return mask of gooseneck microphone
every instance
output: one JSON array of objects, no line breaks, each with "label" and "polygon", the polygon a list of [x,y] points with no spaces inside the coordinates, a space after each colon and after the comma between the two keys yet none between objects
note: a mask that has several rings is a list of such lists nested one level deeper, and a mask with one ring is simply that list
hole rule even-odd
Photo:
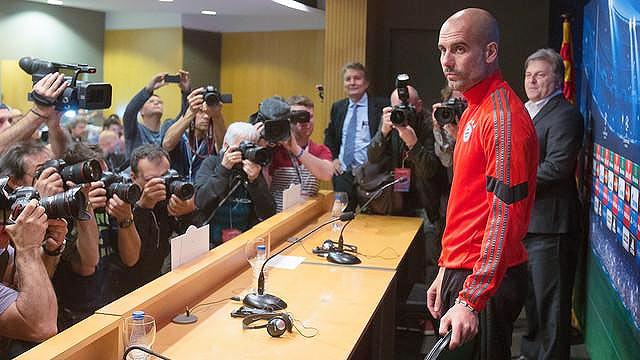
[{"label": "gooseneck microphone", "polygon": [[[339,264],[352,265],[361,263],[361,260],[356,256],[348,252],[357,252],[357,247],[353,245],[344,244],[343,232],[353,219],[353,218],[345,223],[342,228],[339,237],[337,244],[331,240],[325,241],[322,247],[325,251],[328,251],[327,260],[330,262]],[[379,189],[375,191],[369,199],[359,210],[354,216],[363,212],[366,211],[371,202],[381,196],[382,193],[388,188],[398,183],[405,183],[408,179],[404,175],[383,186]]]},{"label": "gooseneck microphone", "polygon": [[254,308],[275,311],[285,309],[287,306],[286,302],[274,295],[264,293],[264,269],[267,263],[276,256],[280,254],[294,245],[300,242],[323,227],[337,221],[349,221],[353,219],[355,215],[353,212],[344,212],[339,217],[331,219],[317,226],[279,251],[267,258],[261,267],[258,279],[257,292],[253,293],[247,294],[243,300],[244,305]]}]

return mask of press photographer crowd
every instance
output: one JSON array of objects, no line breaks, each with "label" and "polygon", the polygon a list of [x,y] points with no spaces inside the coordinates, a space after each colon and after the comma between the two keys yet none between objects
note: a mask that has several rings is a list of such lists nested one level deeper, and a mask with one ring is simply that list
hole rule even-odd
[{"label": "press photographer crowd", "polygon": [[[539,141],[532,119],[547,115],[547,102],[563,108],[562,116],[578,119],[576,110],[560,98],[564,63],[554,50],[539,49],[526,60],[524,71],[528,102],[524,105],[502,77],[498,64],[498,29],[492,15],[477,9],[466,9],[450,18],[442,27],[438,46],[446,82],[441,101],[426,105],[407,74],[398,74],[392,93],[384,99],[368,93],[369,81],[366,68],[355,61],[344,66],[341,73],[346,97],[332,105],[323,145],[310,140],[314,130],[314,104],[310,94],[266,97],[244,122],[225,123],[224,108],[233,98],[211,85],[193,87],[188,70],[157,74],[132,97],[121,118],[116,114],[88,121],[84,111],[111,108],[112,85],[81,80],[78,75],[96,73],[95,67],[22,57],[18,65],[32,77],[31,108],[24,113],[0,103],[0,358],[15,356],[93,314],[98,309],[157,278],[170,270],[170,238],[184,233],[189,225],[210,225],[210,249],[220,245],[284,209],[283,193],[297,183],[304,198],[317,195],[322,181],[331,181],[334,191],[347,193],[347,212],[359,208],[380,187],[403,177],[367,207],[372,214],[421,217],[424,222],[428,315],[441,335],[452,329],[451,348],[473,340],[480,326],[483,346],[500,355],[510,352],[502,338],[510,335],[514,321],[525,302],[528,282],[539,283],[554,269],[527,268],[527,249],[530,262],[537,254],[527,247],[544,235],[572,232],[571,212],[562,213],[568,219],[561,229],[543,229],[541,217],[547,216],[534,200],[537,176],[538,196],[559,197],[557,184],[567,183],[565,194],[575,190],[573,170],[581,143],[582,128],[565,129],[563,139]],[[533,319],[543,303],[563,311],[547,324],[531,326],[528,345],[533,355],[551,347],[539,341],[559,341],[553,348],[564,349],[566,339],[558,337],[557,324],[567,324],[566,295],[538,294],[531,290],[526,309]],[[181,112],[167,120],[162,99],[155,91],[166,86],[177,86],[181,94]],[[78,111],[65,127],[61,119],[66,110]],[[100,130],[89,137],[88,127]],[[563,199],[562,206],[578,203]]]}]

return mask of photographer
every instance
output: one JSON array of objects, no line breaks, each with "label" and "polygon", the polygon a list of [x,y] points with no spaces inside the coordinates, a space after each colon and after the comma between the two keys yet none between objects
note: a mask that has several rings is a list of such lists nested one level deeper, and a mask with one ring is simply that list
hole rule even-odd
[{"label": "photographer", "polygon": [[[456,116],[453,122],[441,125],[436,118],[437,109],[442,107],[443,103],[455,99],[464,99],[464,98],[461,92],[450,88],[449,86],[445,86],[441,91],[442,101],[441,103],[436,103],[431,106],[433,110],[432,115],[433,132],[435,140],[435,152],[444,167],[451,170],[453,163],[453,155],[458,129],[457,123],[459,119]],[[448,177],[451,178],[452,174]]]},{"label": "photographer", "polygon": [[291,184],[301,184],[301,191],[303,196],[314,196],[319,191],[319,180],[328,181],[332,179],[333,170],[332,155],[328,147],[323,144],[315,144],[310,138],[314,128],[314,104],[307,96],[293,96],[287,100],[291,113],[291,135],[288,140],[282,142],[274,149],[273,158],[269,167],[270,183],[270,190],[276,204],[276,211],[281,212],[283,205],[283,191],[288,189]]},{"label": "photographer", "polygon": [[[67,138],[66,133],[60,125],[60,113],[56,111],[53,105],[45,105],[34,101],[33,107],[24,115],[20,121],[0,133],[0,153],[5,151],[9,146],[17,141],[28,140],[44,123],[48,127],[51,149],[56,156],[61,156],[67,145]],[[56,72],[46,75],[33,86],[33,92],[44,98],[54,100],[61,94],[68,85],[64,79],[64,75]]]},{"label": "photographer", "polygon": [[[8,348],[10,339],[34,342],[41,342],[57,333],[56,317],[57,313],[56,296],[47,272],[42,260],[42,241],[46,238],[46,242],[59,242],[60,234],[63,239],[66,231],[65,225],[57,228],[64,230],[56,235],[54,240],[46,231],[52,220],[48,221],[43,207],[39,206],[37,200],[31,200],[17,217],[14,224],[7,225],[4,215],[1,220],[2,224],[0,228],[0,263],[7,264],[0,271],[0,275],[3,281],[0,285],[0,358],[9,358]],[[54,221],[64,225],[64,221]],[[10,241],[14,246],[8,245]],[[6,286],[7,282],[12,285]]]},{"label": "photographer", "polygon": [[[244,140],[255,144],[259,137],[258,133],[252,125],[247,123],[233,123],[228,128],[224,138],[221,154],[207,158],[204,162],[196,178],[196,205],[201,211],[201,215],[207,218],[214,214],[210,224],[210,245],[214,247],[242,232],[259,222],[275,214],[274,202],[261,171],[262,167],[254,162],[244,158],[243,153],[239,148]],[[226,197],[237,182],[241,182],[243,186],[236,188],[224,204],[220,204],[221,200]]]},{"label": "photographer", "polygon": [[[164,79],[169,73],[160,73],[153,76],[150,82],[132,98],[126,108],[123,116],[125,143],[125,153],[127,158],[130,158],[133,151],[141,145],[146,144],[161,144],[160,132],[161,122],[163,115],[163,102],[159,96],[153,92],[168,84]],[[187,95],[190,90],[190,86],[189,73],[179,69],[180,80],[178,84],[182,94],[182,104],[180,112],[175,118],[179,118],[184,112],[187,106]],[[139,112],[143,121],[138,123],[137,115]]]},{"label": "photographer", "polygon": [[222,113],[222,102],[210,106],[204,100],[205,89],[201,87],[191,92],[187,98],[189,105],[184,115],[177,120],[169,120],[164,123],[161,131],[162,147],[169,152],[172,167],[181,175],[189,181],[194,181],[202,162],[209,156],[217,154],[223,141],[225,130],[224,119]]},{"label": "photographer", "polygon": [[142,190],[141,197],[134,206],[133,219],[137,231],[141,240],[140,259],[129,271],[123,284],[124,293],[132,291],[160,276],[164,261],[170,252],[169,238],[178,228],[180,224],[176,216],[182,222],[191,223],[190,217],[195,210],[194,197],[182,201],[176,194],[169,194],[164,176],[170,171],[169,157],[166,151],[157,145],[147,144],[135,149],[131,157],[131,178]]},{"label": "photographer", "polygon": [[[89,194],[91,221],[74,221],[78,231],[72,230],[68,237],[68,250],[63,253],[61,262],[54,276],[54,285],[58,296],[61,313],[61,328],[66,328],[93,314],[96,310],[123,295],[120,285],[127,269],[138,261],[141,241],[133,223],[132,206],[115,195],[108,199],[104,182],[92,182]],[[90,236],[96,231],[100,240],[95,245],[100,265],[93,271],[79,271],[74,264],[74,259],[79,256],[81,247],[72,245],[84,242],[83,234],[87,234],[85,227],[93,226]],[[106,171],[106,166],[101,156],[85,144],[78,143],[65,154],[64,159],[67,164],[71,165],[91,160],[99,160]]]},{"label": "photographer", "polygon": [[407,115],[407,123],[397,124],[392,123],[392,113],[402,102],[398,95],[398,88],[391,95],[390,100],[393,107],[384,107],[380,129],[373,138],[368,148],[368,154],[369,162],[373,164],[379,163],[387,170],[410,169],[408,170],[409,190],[403,193],[401,211],[397,215],[416,215],[416,210],[424,208],[431,222],[435,224],[440,219],[439,208],[439,200],[443,176],[443,169],[434,152],[434,141],[429,114],[423,111],[423,103],[415,89],[410,86],[406,86],[408,93],[407,103],[414,108],[415,116]]}]

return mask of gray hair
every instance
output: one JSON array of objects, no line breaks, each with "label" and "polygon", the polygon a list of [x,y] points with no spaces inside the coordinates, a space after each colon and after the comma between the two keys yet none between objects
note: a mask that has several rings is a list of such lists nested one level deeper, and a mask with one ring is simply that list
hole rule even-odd
[{"label": "gray hair", "polygon": [[234,144],[238,143],[243,140],[247,140],[256,143],[259,139],[259,135],[254,126],[249,123],[243,122],[236,122],[229,125],[226,132],[224,137],[224,141],[227,145]]},{"label": "gray hair", "polygon": [[527,58],[524,65],[525,72],[530,62],[539,60],[547,62],[552,68],[553,73],[557,81],[561,84],[564,78],[564,73],[565,69],[563,60],[559,53],[553,49],[547,48],[543,48],[537,50]]}]

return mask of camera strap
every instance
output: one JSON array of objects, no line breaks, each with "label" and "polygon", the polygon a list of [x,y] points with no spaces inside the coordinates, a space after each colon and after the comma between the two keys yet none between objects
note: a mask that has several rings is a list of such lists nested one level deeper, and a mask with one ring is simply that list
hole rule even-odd
[{"label": "camera strap", "polygon": [[51,106],[55,105],[55,100],[52,100],[46,97],[39,94],[35,91],[33,91],[30,93],[33,100],[38,104],[44,106]]},{"label": "camera strap", "polygon": [[302,187],[303,183],[302,176],[299,168],[298,161],[299,160],[295,159],[290,152],[287,152],[293,167],[294,167],[295,170],[299,181],[299,183]]}]

